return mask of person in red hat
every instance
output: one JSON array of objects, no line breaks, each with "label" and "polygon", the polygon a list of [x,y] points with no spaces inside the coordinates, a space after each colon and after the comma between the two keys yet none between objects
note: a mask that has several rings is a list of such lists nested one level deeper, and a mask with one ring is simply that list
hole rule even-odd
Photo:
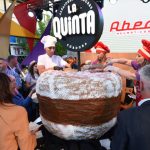
[{"label": "person in red hat", "polygon": [[105,63],[107,59],[106,54],[109,53],[110,53],[110,49],[108,48],[109,47],[104,44],[105,43],[100,42],[96,42],[98,43],[94,46],[96,50],[97,55],[98,53],[97,58],[92,64],[104,64]]},{"label": "person in red hat", "polygon": [[[150,40],[146,40],[144,39],[141,41],[143,45],[142,48],[141,48],[137,51],[137,55],[135,60],[129,60],[124,58],[116,59],[109,59],[107,63],[107,67],[103,70],[108,71],[112,71],[117,73],[127,78],[127,79],[131,79],[134,80],[134,85],[136,89],[136,104],[137,106],[139,102],[142,98],[140,90],[140,76],[138,72],[139,69],[146,65],[150,64]],[[117,67],[111,66],[109,66],[115,63],[117,63],[124,64],[130,66],[132,66],[135,71],[135,73],[130,72],[125,70],[123,70]]]},{"label": "person in red hat", "polygon": [[110,53],[110,49],[105,44],[101,42],[97,42],[95,46],[93,47],[96,49],[92,50],[86,50],[86,52],[94,52],[98,54],[96,60],[89,65],[90,64],[83,66],[82,70],[92,70],[92,72],[96,72],[101,71],[101,70],[106,63],[106,62],[108,58],[106,56],[107,53]]}]

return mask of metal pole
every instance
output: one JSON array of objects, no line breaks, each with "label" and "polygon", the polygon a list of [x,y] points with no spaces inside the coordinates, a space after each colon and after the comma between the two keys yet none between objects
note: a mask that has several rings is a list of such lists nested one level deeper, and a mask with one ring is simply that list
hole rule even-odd
[{"label": "metal pole", "polygon": [[4,4],[4,10],[6,13],[7,8],[6,7],[6,0],[3,0]]},{"label": "metal pole", "polygon": [[80,51],[77,52],[78,58],[78,71],[81,71],[81,67],[80,56]]}]

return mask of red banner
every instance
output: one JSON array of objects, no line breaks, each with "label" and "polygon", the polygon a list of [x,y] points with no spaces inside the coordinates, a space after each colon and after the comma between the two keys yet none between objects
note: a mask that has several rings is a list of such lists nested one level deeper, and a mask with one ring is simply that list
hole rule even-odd
[{"label": "red banner", "polygon": [[[14,10],[14,13],[20,25],[26,29],[34,34],[35,34],[36,28],[36,17],[29,17],[28,14],[28,5],[30,1],[27,1],[29,2],[22,3],[16,6]],[[33,49],[34,39],[27,39],[29,45],[30,51]],[[31,1],[32,3],[33,1],[33,0]]]}]

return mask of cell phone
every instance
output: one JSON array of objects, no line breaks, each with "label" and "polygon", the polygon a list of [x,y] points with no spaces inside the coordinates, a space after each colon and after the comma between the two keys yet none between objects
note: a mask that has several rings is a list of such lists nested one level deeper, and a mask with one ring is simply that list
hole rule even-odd
[{"label": "cell phone", "polygon": [[129,97],[133,99],[136,99],[136,95],[132,94],[128,94]]}]

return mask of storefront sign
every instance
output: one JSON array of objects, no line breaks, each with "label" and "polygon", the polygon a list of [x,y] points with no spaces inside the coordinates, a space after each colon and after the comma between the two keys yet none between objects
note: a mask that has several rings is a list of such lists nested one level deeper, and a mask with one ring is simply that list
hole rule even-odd
[{"label": "storefront sign", "polygon": [[126,22],[128,21],[123,21],[123,23],[118,21],[113,22],[111,25],[110,32],[117,31],[130,31],[141,30],[145,30],[150,29],[150,20],[149,20],[145,22],[143,21],[137,21],[133,23],[129,22],[130,21]]},{"label": "storefront sign", "polygon": [[54,36],[60,40],[60,41],[63,45],[65,47],[69,50],[76,51],[83,51],[90,48],[94,46],[101,36],[103,29],[103,17],[100,9],[96,3],[92,0],[66,0],[60,7],[58,10],[56,15],[53,20],[53,28]]},{"label": "storefront sign", "polygon": [[11,55],[20,56],[27,56],[27,51],[25,51],[25,50],[22,46],[14,45],[10,45],[10,53]]}]

